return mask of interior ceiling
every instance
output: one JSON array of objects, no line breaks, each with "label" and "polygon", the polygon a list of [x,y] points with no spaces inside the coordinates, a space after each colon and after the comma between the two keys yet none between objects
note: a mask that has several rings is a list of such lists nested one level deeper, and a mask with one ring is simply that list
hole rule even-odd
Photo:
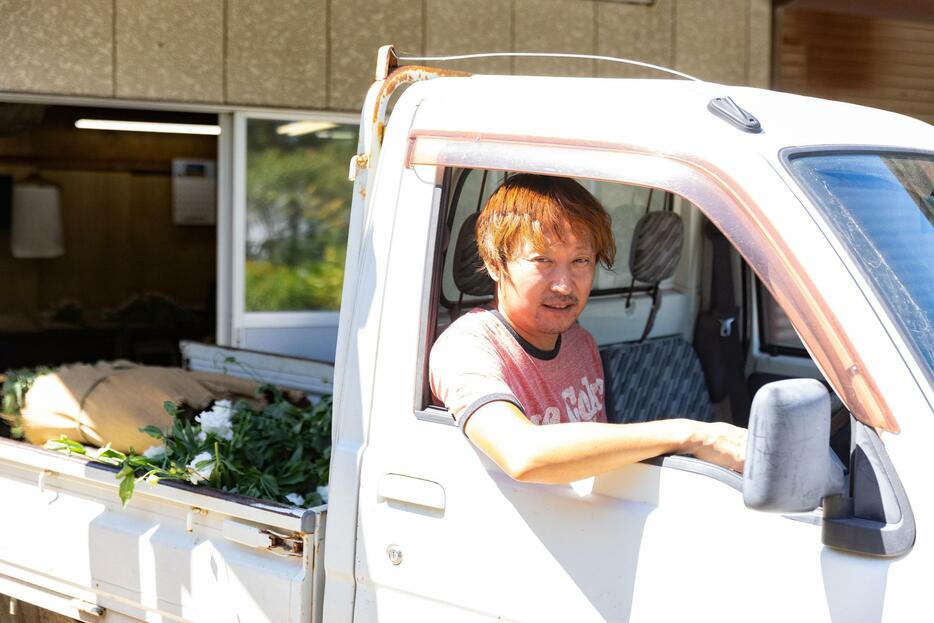
[{"label": "interior ceiling", "polygon": [[924,21],[934,21],[934,1],[929,0],[772,0],[775,7],[789,7],[798,9],[854,15],[860,15],[890,19]]}]

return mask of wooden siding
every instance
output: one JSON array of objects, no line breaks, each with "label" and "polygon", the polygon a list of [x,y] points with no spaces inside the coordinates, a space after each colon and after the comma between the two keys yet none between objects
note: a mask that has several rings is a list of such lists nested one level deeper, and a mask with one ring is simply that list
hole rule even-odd
[{"label": "wooden siding", "polygon": [[787,8],[776,13],[776,69],[773,87],[779,90],[850,102],[894,111],[934,123],[934,22],[906,21]]}]

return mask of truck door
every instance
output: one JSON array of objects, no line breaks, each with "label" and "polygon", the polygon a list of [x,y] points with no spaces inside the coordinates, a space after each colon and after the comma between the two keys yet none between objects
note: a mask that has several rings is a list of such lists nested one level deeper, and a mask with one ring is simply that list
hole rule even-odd
[{"label": "truck door", "polygon": [[[620,152],[594,152],[585,158],[584,149],[498,140],[495,146],[470,136],[449,150],[451,137],[414,136],[409,167],[400,172],[398,199],[373,209],[393,211],[392,244],[384,249],[386,265],[367,444],[362,460],[357,531],[355,616],[363,620],[473,620],[479,618],[538,621],[696,620],[700,612],[730,621],[753,617],[760,620],[855,620],[881,617],[891,560],[848,553],[822,545],[819,514],[809,513],[793,516],[755,512],[744,507],[741,475],[685,456],[661,457],[565,486],[514,482],[468,441],[449,413],[429,396],[426,368],[431,342],[447,321],[443,304],[445,253],[454,242],[450,228],[460,217],[449,213],[463,168],[503,169],[612,180],[681,195],[725,231],[751,265],[788,304],[801,304],[788,289],[788,267],[743,212],[724,189],[693,169],[657,157]],[[824,370],[833,372],[834,361],[816,340],[808,344]],[[795,202],[779,183],[765,182],[773,200]],[[694,297],[693,284],[671,283],[672,296]],[[798,323],[807,310],[801,307],[789,310]],[[801,220],[795,227],[814,227]]]}]

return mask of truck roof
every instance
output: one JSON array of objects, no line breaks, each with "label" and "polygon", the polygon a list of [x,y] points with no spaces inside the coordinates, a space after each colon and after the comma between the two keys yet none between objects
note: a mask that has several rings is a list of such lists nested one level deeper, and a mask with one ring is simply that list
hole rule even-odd
[{"label": "truck roof", "polygon": [[[570,78],[478,75],[467,77],[445,77],[416,84],[409,89],[423,97],[413,129],[443,129],[508,135],[564,138],[576,141],[641,145],[659,151],[706,153],[726,149],[741,149],[773,154],[783,147],[824,145],[879,146],[926,150],[934,148],[934,126],[908,116],[857,105],[749,87],[738,87],[700,81],[657,79]],[[728,97],[760,121],[762,132],[745,132],[707,109],[711,99]]]}]

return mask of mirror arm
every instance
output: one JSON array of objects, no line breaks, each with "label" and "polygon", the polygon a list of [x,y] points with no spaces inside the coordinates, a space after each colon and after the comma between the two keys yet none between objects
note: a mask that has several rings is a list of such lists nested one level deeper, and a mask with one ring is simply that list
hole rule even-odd
[{"label": "mirror arm", "polygon": [[904,555],[913,547],[916,537],[916,525],[908,497],[882,442],[876,431],[851,417],[852,428],[850,490],[847,495],[839,494],[825,497],[823,501],[822,542],[830,548],[882,557],[894,557]]}]

